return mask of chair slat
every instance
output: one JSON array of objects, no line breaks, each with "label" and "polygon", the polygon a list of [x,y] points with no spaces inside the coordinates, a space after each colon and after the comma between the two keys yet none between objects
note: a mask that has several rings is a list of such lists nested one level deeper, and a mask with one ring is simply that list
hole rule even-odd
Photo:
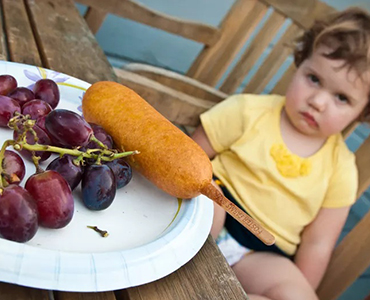
[{"label": "chair slat", "polygon": [[107,15],[107,14],[105,11],[96,9],[91,7],[89,7],[85,15],[84,14],[84,18],[92,33],[95,34],[96,34],[104,21]]},{"label": "chair slat", "polygon": [[272,14],[251,43],[229,75],[219,89],[222,91],[229,94],[234,92],[239,87],[243,80],[260,56],[263,51],[269,44],[272,40],[286,19],[280,14],[275,11],[274,10]]},{"label": "chair slat", "polygon": [[27,12],[24,0],[4,0],[2,3],[2,7],[4,14],[4,19],[6,34],[6,38],[8,42],[9,58],[10,60],[32,65],[41,66],[43,65],[39,54],[38,47],[35,41],[32,28],[27,16]]},{"label": "chair slat", "polygon": [[170,16],[148,8],[145,6],[133,0],[124,0],[120,1],[112,0],[75,0],[77,2],[99,10],[103,10],[109,13],[160,29],[207,45],[212,45],[219,39],[220,33],[218,28],[201,23],[178,18]]},{"label": "chair slat", "polygon": [[120,69],[116,69],[116,73],[118,77],[119,82],[134,90],[157,110],[166,117],[170,121],[179,125],[190,126],[197,126],[199,123],[199,115],[214,106],[215,102],[208,101],[190,96],[184,93],[179,92],[140,75]]},{"label": "chair slat", "polygon": [[288,45],[296,37],[302,32],[296,24],[292,23],[287,29],[283,35],[276,44],[262,64],[252,78],[243,91],[245,93],[253,93],[260,94],[276,73],[286,59],[293,51]]},{"label": "chair slat", "polygon": [[[367,268],[370,264],[370,210],[349,233],[344,238],[341,242],[335,249],[322,282],[321,283],[317,291],[319,299],[332,300],[336,300]],[[368,146],[367,151],[370,150]]]},{"label": "chair slat", "polygon": [[316,0],[309,0],[311,1],[303,0],[260,0],[263,2],[274,7],[277,10],[287,17],[291,18],[295,23],[304,28],[309,28],[315,19],[325,17],[329,14],[335,12],[335,9],[323,2]]},{"label": "chair slat", "polygon": [[[10,59],[8,58],[6,41],[5,29],[3,25],[3,22],[0,22],[0,60],[6,60]],[[0,4],[0,12],[2,16],[4,16],[3,9],[3,8]]]},{"label": "chair slat", "polygon": [[356,157],[356,162],[359,174],[359,178],[358,197],[362,195],[362,194],[370,185],[370,154],[369,156],[370,150],[370,137],[365,140],[365,141],[355,153]]},{"label": "chair slat", "polygon": [[236,55],[251,35],[254,30],[260,22],[267,10],[267,6],[255,0],[238,0],[233,6],[221,24],[221,36],[217,43],[212,47],[205,47],[190,68],[187,74],[190,77],[212,86],[215,86],[222,76]]},{"label": "chair slat", "polygon": [[214,102],[219,102],[225,99],[228,95],[216,89],[184,75],[157,67],[152,66],[144,64],[135,63],[131,63],[124,67],[125,70],[135,73],[160,83],[177,91],[182,92],[195,97],[207,100]]},{"label": "chair slat", "polygon": [[275,94],[284,95],[288,86],[288,85],[296,70],[296,69],[293,62],[285,72],[282,77],[277,83],[271,92],[273,94]]},{"label": "chair slat", "polygon": [[[327,300],[335,300],[363,273],[370,264],[370,210],[349,233],[344,238],[334,251],[327,270],[318,291],[319,298]],[[355,153],[356,157],[356,162],[359,174],[359,185],[357,198],[361,196],[366,189],[370,186],[370,138],[369,136]]]}]

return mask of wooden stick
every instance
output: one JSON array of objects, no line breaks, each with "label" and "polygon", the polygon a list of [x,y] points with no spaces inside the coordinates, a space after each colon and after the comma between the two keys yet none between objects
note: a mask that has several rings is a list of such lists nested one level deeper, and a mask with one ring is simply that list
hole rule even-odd
[{"label": "wooden stick", "polygon": [[268,245],[273,245],[275,242],[275,237],[265,229],[261,225],[233,203],[228,199],[214,186],[211,183],[201,190],[201,193],[209,198],[219,205],[236,220],[253,234],[265,244]]}]

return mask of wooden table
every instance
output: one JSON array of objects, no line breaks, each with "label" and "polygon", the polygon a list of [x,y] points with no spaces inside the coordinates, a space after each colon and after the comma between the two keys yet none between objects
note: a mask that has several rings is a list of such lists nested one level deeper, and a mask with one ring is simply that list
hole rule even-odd
[{"label": "wooden table", "polygon": [[[81,16],[71,0],[1,0],[0,43],[0,59],[44,67],[67,74],[91,83],[103,80],[117,81],[112,68],[100,47]],[[80,293],[42,290],[14,285],[0,282],[0,300],[114,300],[159,299],[163,300],[216,299],[247,299],[243,289],[218,249],[213,239],[209,237],[200,251],[191,261],[175,272],[164,278],[148,284],[123,290],[94,293]]]}]

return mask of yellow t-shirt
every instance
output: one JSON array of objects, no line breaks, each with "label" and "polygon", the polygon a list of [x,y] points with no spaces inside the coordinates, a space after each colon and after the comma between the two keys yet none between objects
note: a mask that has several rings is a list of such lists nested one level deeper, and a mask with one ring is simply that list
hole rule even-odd
[{"label": "yellow t-shirt", "polygon": [[280,121],[281,111],[285,102],[285,97],[274,95],[257,95],[244,94],[231,96],[200,116],[202,124],[213,148],[218,153],[212,162],[214,174],[222,181],[230,192],[246,211],[276,237],[276,245],[290,256],[296,252],[302,230],[314,219],[321,207],[332,208],[348,206],[355,202],[358,182],[358,177],[354,154],[349,151],[340,134],[329,137],[323,147],[309,158],[301,158],[289,151],[282,139],[280,129]]}]

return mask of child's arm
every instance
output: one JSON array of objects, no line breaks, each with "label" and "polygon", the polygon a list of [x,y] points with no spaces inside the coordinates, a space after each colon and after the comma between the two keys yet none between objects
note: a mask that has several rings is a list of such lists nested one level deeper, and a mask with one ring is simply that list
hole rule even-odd
[{"label": "child's arm", "polygon": [[191,137],[206,153],[211,160],[217,153],[213,148],[208,138],[202,125],[199,125],[195,130]]},{"label": "child's arm", "polygon": [[339,208],[322,208],[313,222],[305,227],[301,235],[302,240],[295,257],[295,263],[307,279],[313,288],[317,289],[326,269],[337,240],[344,225],[350,209],[350,207],[343,207]]}]

